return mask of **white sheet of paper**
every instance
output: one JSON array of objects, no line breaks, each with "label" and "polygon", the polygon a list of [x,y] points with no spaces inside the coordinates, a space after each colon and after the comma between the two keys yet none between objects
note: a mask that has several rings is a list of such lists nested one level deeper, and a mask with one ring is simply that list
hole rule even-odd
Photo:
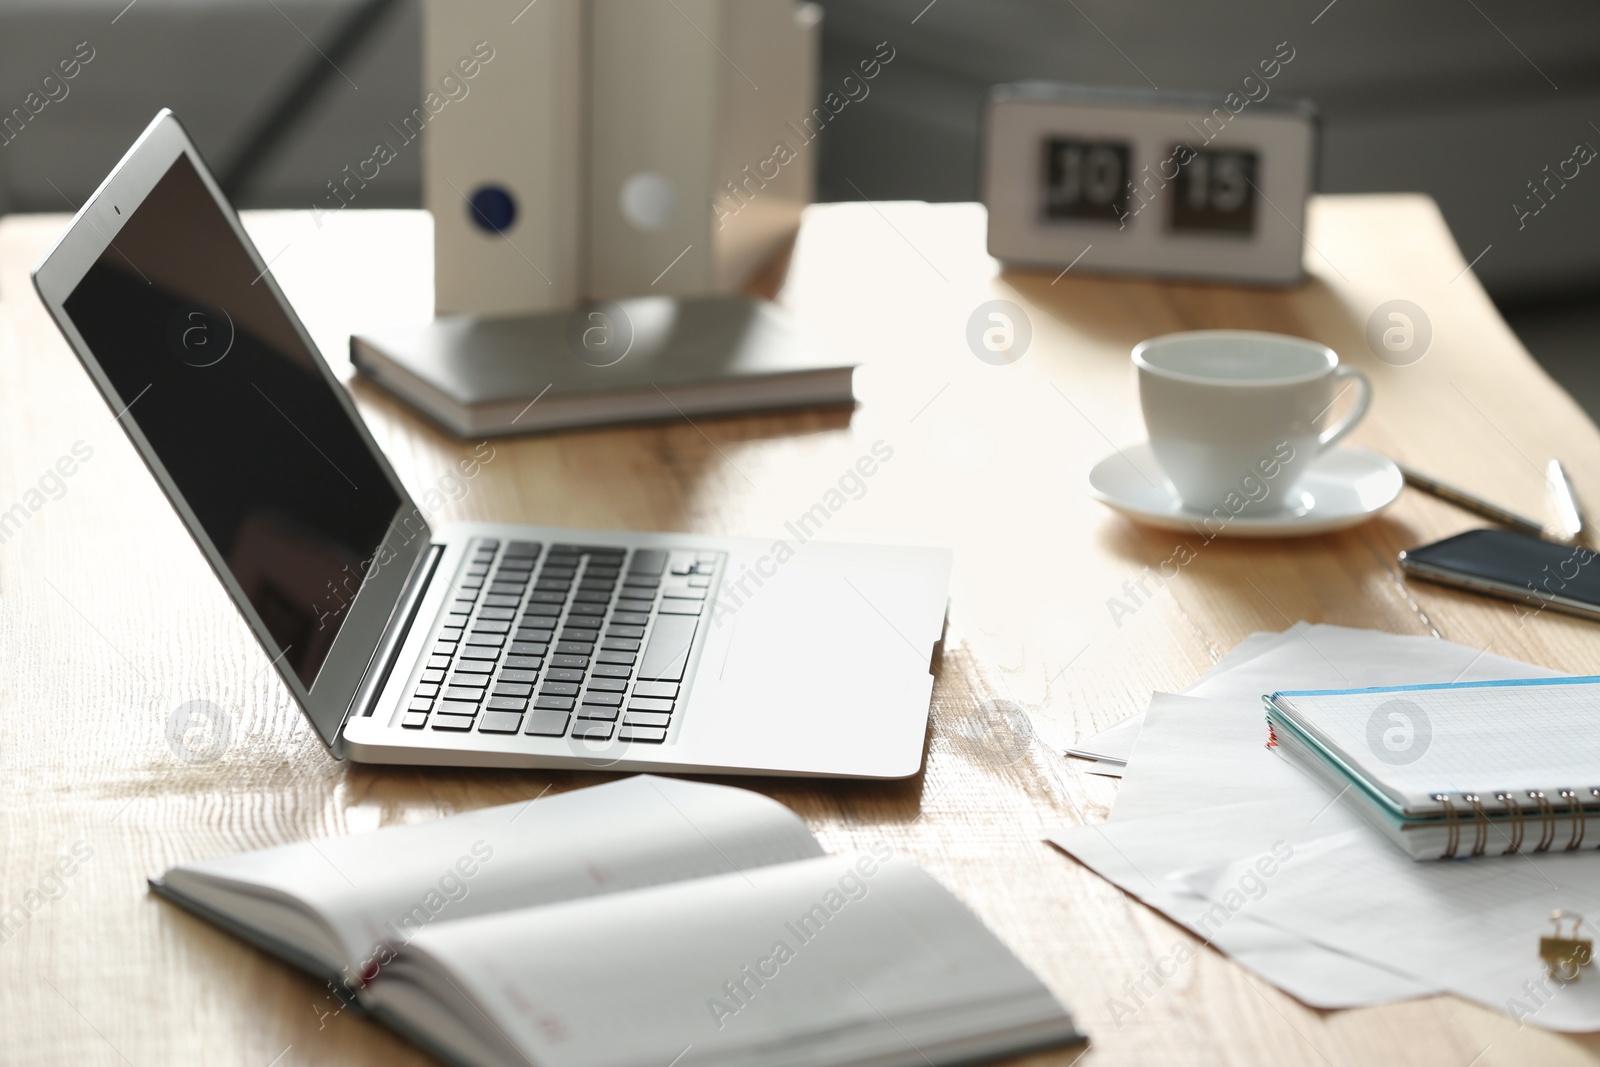
[{"label": "white sheet of paper", "polygon": [[[1258,921],[1246,907],[1219,920],[1205,921],[1214,905],[1168,879],[1169,872],[1182,871],[1187,858],[1203,863],[1221,854],[1254,858],[1270,853],[1273,843],[1303,828],[1316,810],[1270,802],[1253,802],[1147,819],[1133,819],[1054,831],[1047,838],[1105,878],[1167,915],[1253,972],[1311,1006],[1322,1008],[1355,1007],[1432,994],[1436,989],[1403,973],[1315,944],[1284,929]],[[1077,1004],[1076,1008],[1092,1030],[1095,1017],[1116,1019],[1118,1007],[1109,1000],[1099,1005]],[[1355,817],[1337,807],[1322,818],[1336,829],[1347,828]],[[1116,988],[1110,994],[1131,1008],[1126,992]]]},{"label": "white sheet of paper", "polygon": [[[1079,742],[1065,751],[1065,755],[1112,764],[1126,764],[1132,753],[1144,720],[1145,712],[1137,712],[1114,725]],[[1280,641],[1286,634],[1258,632],[1247,636],[1233,649],[1216,662],[1185,692],[1213,677],[1232,669]],[[1095,768],[1090,772],[1114,776],[1121,776],[1106,768]]]},{"label": "white sheet of paper", "polygon": [[[1440,987],[1537,1026],[1563,1031],[1600,1030],[1600,984],[1589,974],[1566,984],[1551,978],[1537,952],[1539,935],[1549,932],[1554,908],[1600,916],[1600,857],[1593,850],[1535,856],[1487,857],[1454,862],[1416,861],[1371,830],[1359,827],[1297,847],[1295,857],[1280,865],[1258,898],[1247,903],[1251,916],[1318,942],[1409,970]],[[1243,860],[1182,877],[1188,887],[1220,902],[1255,868]]]},{"label": "white sheet of paper", "polygon": [[[1216,933],[1196,929],[1195,920],[1208,911],[1172,883],[1162,884],[1183,855],[1242,856],[1260,848],[1264,826],[1301,837],[1337,832],[1359,825],[1354,815],[1331,804],[1326,790],[1266,747],[1261,694],[1290,685],[1297,687],[1348,687],[1472,678],[1536,676],[1553,672],[1434,639],[1301,623],[1279,635],[1268,635],[1222,669],[1211,671],[1188,691],[1195,696],[1157,695],[1146,717],[1108,825],[1064,830],[1049,838],[1104,876],[1200,934],[1255,972],[1311,1005],[1330,1008],[1378,1003],[1436,992],[1438,985],[1406,977],[1406,971],[1331,952],[1285,929],[1274,929],[1245,911]],[[1240,821],[1255,811],[1269,817],[1262,827]],[[1139,824],[1126,842],[1118,831],[1125,821]]]}]

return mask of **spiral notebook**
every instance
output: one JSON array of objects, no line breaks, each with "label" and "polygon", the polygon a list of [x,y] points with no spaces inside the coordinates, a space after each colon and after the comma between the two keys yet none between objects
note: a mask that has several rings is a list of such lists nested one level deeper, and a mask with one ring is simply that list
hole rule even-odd
[{"label": "spiral notebook", "polygon": [[1337,793],[1347,798],[1414,858],[1429,859],[1600,848],[1600,676],[1455,683],[1366,689],[1275,692],[1266,698],[1271,743]]}]

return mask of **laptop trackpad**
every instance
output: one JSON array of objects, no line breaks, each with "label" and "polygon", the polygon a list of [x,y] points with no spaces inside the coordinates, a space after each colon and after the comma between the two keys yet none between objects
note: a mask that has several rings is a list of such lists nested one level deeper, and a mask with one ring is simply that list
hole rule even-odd
[{"label": "laptop trackpad", "polygon": [[739,763],[749,758],[750,744],[767,740],[773,765],[815,770],[820,761],[836,773],[885,774],[884,760],[904,761],[908,752],[920,759],[931,682],[930,659],[942,626],[949,557],[937,551],[812,543],[782,559],[782,553],[740,554],[731,559],[717,597],[706,612],[708,641],[696,676],[681,740],[719,750],[726,744]]}]

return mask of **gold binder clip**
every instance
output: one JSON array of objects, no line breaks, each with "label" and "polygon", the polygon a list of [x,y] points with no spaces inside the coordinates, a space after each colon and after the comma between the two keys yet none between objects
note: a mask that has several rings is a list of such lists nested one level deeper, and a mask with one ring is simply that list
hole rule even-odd
[{"label": "gold binder clip", "polygon": [[1541,936],[1539,944],[1539,955],[1545,962],[1550,976],[1562,982],[1575,980],[1580,976],[1579,969],[1590,964],[1593,956],[1593,939],[1578,937],[1578,930],[1584,921],[1582,915],[1558,910],[1552,912],[1553,935]]}]

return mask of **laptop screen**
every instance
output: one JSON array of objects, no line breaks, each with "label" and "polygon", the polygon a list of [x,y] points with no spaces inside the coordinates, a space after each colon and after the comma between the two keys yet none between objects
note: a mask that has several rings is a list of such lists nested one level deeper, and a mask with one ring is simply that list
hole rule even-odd
[{"label": "laptop screen", "polygon": [[127,406],[120,418],[135,421],[278,647],[274,650],[310,690],[366,572],[402,499],[320,369],[319,358],[305,343],[187,156],[181,153],[66,299],[65,311]]}]

